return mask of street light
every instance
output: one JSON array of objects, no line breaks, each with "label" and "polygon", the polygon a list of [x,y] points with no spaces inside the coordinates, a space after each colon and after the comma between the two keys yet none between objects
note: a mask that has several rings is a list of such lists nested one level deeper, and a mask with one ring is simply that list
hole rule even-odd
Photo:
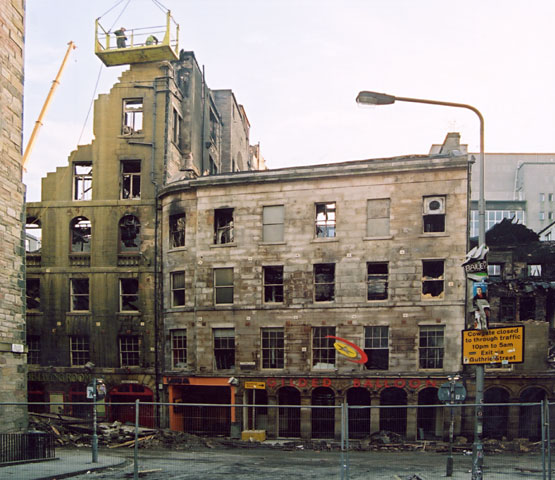
[{"label": "street light", "polygon": [[[485,172],[484,145],[484,120],[482,115],[479,110],[472,106],[467,104],[415,98],[394,96],[389,94],[367,91],[360,91],[356,100],[358,104],[371,105],[387,105],[395,103],[396,101],[414,103],[427,104],[468,109],[472,111],[478,116],[480,123],[479,180],[479,200],[478,204],[479,222],[479,245],[485,245],[485,199],[484,188]],[[483,448],[481,440],[483,421],[483,413],[482,409],[484,385],[484,365],[476,365],[476,403],[473,452],[472,480],[482,480]]]}]

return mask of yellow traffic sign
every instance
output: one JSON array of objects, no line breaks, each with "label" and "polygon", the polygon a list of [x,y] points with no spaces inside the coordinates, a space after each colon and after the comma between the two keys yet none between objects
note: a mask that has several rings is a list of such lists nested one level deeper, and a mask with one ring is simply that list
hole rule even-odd
[{"label": "yellow traffic sign", "polygon": [[512,326],[510,327],[491,328],[487,331],[475,330],[462,330],[462,354],[463,364],[468,365],[485,365],[495,363],[508,364],[524,362],[524,326]]},{"label": "yellow traffic sign", "polygon": [[265,386],[265,382],[261,382],[247,381],[246,383],[245,381],[244,388],[247,389],[265,389],[266,385]]}]

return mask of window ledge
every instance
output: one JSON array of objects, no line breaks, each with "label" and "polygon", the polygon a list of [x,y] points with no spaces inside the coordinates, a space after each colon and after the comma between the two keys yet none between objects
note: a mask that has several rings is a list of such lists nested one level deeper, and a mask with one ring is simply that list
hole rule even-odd
[{"label": "window ledge", "polygon": [[339,241],[338,237],[316,237],[311,240],[311,243],[320,243],[333,242],[337,242]]},{"label": "window ledge", "polygon": [[384,240],[389,240],[393,239],[393,236],[391,235],[387,235],[389,236],[367,236],[363,237],[363,241]]},{"label": "window ledge", "polygon": [[233,247],[237,247],[237,243],[233,242],[229,243],[221,244],[212,244],[211,243],[210,248],[220,248]]},{"label": "window ledge", "polygon": [[168,249],[168,253],[177,252],[186,251],[188,250],[187,246],[183,246],[181,247],[176,247],[170,248]]},{"label": "window ledge", "polygon": [[139,317],[141,314],[141,312],[139,311],[119,311],[115,313],[120,316],[124,315],[125,316],[135,316]]},{"label": "window ledge", "polygon": [[258,244],[259,246],[276,245],[285,245],[286,243],[285,241],[282,241],[278,242],[259,242]]},{"label": "window ledge", "polygon": [[445,232],[430,232],[428,233],[421,233],[419,236],[419,238],[440,237],[448,237],[450,236],[449,233]]},{"label": "window ledge", "polygon": [[75,316],[82,316],[91,315],[92,312],[89,310],[83,310],[81,311],[72,311],[66,312],[66,315]]}]

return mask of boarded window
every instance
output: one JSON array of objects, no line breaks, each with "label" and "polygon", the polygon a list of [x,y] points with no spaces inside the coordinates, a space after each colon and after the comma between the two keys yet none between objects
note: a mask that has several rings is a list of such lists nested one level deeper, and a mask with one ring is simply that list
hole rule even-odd
[{"label": "boarded window", "polygon": [[74,200],[92,200],[92,163],[75,163],[73,166],[74,189],[73,196]]},{"label": "boarded window", "polygon": [[284,287],[283,284],[283,266],[269,266],[263,267],[264,281],[264,302],[269,303],[279,303],[283,302]]},{"label": "boarded window", "polygon": [[420,326],[419,349],[419,367],[423,369],[438,369],[443,368],[444,346],[444,326]]},{"label": "boarded window", "polygon": [[134,278],[121,278],[120,281],[120,312],[131,312],[139,310],[138,300],[138,294],[139,286],[138,279]]},{"label": "boarded window", "polygon": [[216,369],[220,370],[225,369],[232,369],[235,365],[235,336],[233,328],[217,328],[213,330],[214,340],[214,352]]},{"label": "boarded window", "polygon": [[444,294],[444,260],[423,260],[422,263],[423,272],[422,281],[422,298],[443,298]]},{"label": "boarded window", "polygon": [[91,248],[91,223],[87,217],[76,217],[70,222],[71,240],[71,252],[90,252]]},{"label": "boarded window", "polygon": [[180,213],[169,216],[170,242],[170,248],[176,248],[185,246],[186,217],[184,213]]},{"label": "boarded window", "polygon": [[336,339],[327,337],[335,337],[335,327],[313,327],[312,332],[312,365],[314,369],[331,369],[335,368],[335,363],[336,351],[334,345]]},{"label": "boarded window", "polygon": [[215,304],[233,304],[233,295],[234,291],[233,280],[233,268],[220,268],[214,270],[215,299]]},{"label": "boarded window", "polygon": [[334,301],[335,297],[335,264],[316,264],[314,267],[314,301],[317,302]]},{"label": "boarded window", "polygon": [[367,237],[375,237],[390,236],[390,199],[372,199],[367,201],[367,231],[366,233]]},{"label": "boarded window", "polygon": [[317,203],[315,206],[316,210],[315,227],[315,236],[319,238],[330,238],[336,236],[336,206],[335,202],[329,202],[327,203]]},{"label": "boarded window", "polygon": [[70,280],[71,296],[71,311],[89,311],[89,278],[75,278]]},{"label": "boarded window", "polygon": [[367,262],[367,300],[386,300],[388,297],[388,262]]},{"label": "boarded window", "polygon": [[278,205],[276,206],[269,206],[263,207],[263,242],[282,242],[284,239],[284,205]]},{"label": "boarded window", "polygon": [[364,350],[369,360],[365,364],[365,368],[371,370],[379,369],[380,370],[387,370],[389,362],[389,327],[385,326],[373,326],[364,328],[365,338],[365,348]]},{"label": "boarded window", "polygon": [[233,208],[223,208],[221,209],[216,209],[214,213],[214,244],[225,244],[234,242],[234,231]]},{"label": "boarded window", "polygon": [[172,307],[185,306],[185,274],[184,270],[179,272],[171,272],[171,285],[172,303]]},{"label": "boarded window", "polygon": [[275,368],[284,368],[284,332],[283,328],[265,328],[261,330],[262,336],[262,368],[266,368],[270,369]]}]

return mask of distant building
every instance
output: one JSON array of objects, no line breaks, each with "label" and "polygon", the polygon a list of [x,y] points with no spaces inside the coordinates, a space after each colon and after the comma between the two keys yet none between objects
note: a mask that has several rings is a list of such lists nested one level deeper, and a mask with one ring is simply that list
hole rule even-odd
[{"label": "distant building", "polygon": [[[25,4],[24,0],[0,0],[0,61],[2,73],[0,77],[0,147],[1,151],[0,176],[0,402],[26,402],[26,378],[24,295],[25,278],[23,240],[24,187],[22,183],[22,136]],[[0,407],[0,433],[23,431],[27,425],[27,406],[4,406]]]}]

